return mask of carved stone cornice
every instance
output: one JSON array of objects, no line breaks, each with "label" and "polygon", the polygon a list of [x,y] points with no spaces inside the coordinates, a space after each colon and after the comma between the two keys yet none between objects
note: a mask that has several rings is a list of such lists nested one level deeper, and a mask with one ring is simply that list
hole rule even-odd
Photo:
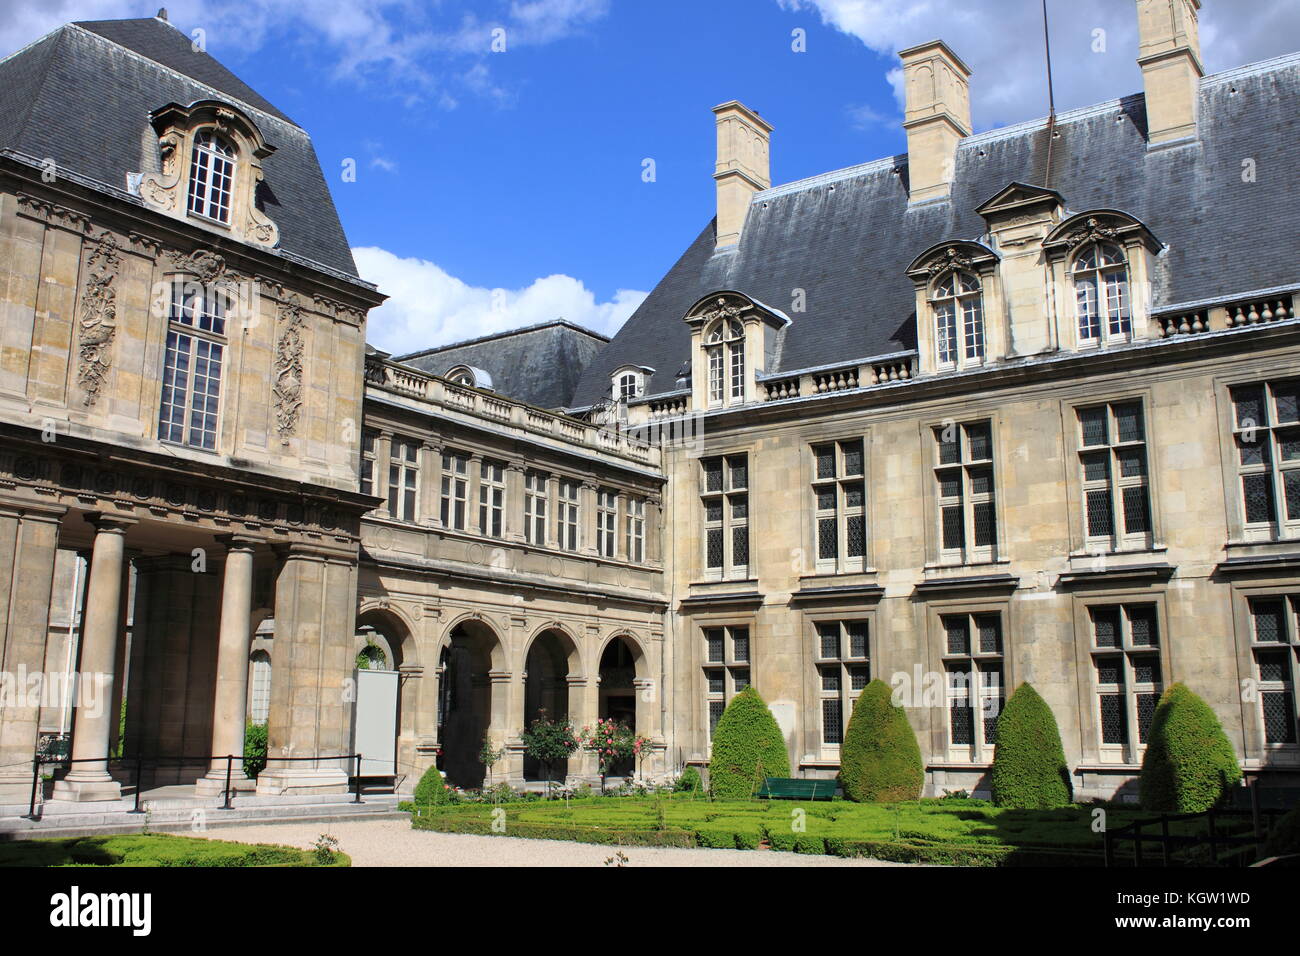
[{"label": "carved stone cornice", "polygon": [[89,232],[91,221],[90,216],[76,210],[24,193],[18,193],[17,197],[20,213],[53,225],[62,226],[75,232],[84,233]]}]

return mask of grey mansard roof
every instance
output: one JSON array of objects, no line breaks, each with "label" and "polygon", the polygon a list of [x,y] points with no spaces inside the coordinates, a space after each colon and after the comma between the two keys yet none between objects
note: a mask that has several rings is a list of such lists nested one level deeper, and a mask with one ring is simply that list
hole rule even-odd
[{"label": "grey mansard roof", "polygon": [[162,20],[152,18],[67,24],[0,62],[0,149],[37,162],[52,157],[60,168],[121,193],[127,192],[127,173],[158,171],[158,146],[149,121],[151,111],[173,102],[185,105],[205,98],[230,101],[249,115],[276,151],[262,161],[265,178],[259,193],[266,213],[279,226],[281,252],[356,278],[355,264],[313,147],[306,132],[205,52],[194,52],[191,39]]},{"label": "grey mansard roof", "polygon": [[[1300,54],[1206,77],[1200,91],[1199,137],[1194,144],[1147,150],[1144,96],[1138,95],[1059,115],[1050,178],[1044,183],[1047,135],[1045,119],[967,137],[959,146],[950,200],[907,207],[907,156],[892,157],[767,190],[754,195],[738,246],[715,254],[714,225],[710,222],[583,375],[570,405],[586,407],[608,394],[611,371],[628,363],[657,368],[647,387],[649,396],[676,390],[675,373],[689,358],[689,330],[682,317],[704,294],[723,289],[736,290],[785,312],[791,319],[770,374],[883,355],[916,347],[914,287],[904,271],[915,257],[937,242],[979,238],[987,229],[976,208],[1014,181],[1047,186],[1061,193],[1070,212],[1112,207],[1141,219],[1165,247],[1152,282],[1155,308],[1295,284],[1300,278],[1294,227],[1300,216],[1300,183],[1294,145],[1300,114]],[[791,310],[795,289],[806,293],[806,311]],[[1243,181],[1244,159],[1254,160],[1255,181]]]},{"label": "grey mansard roof", "polygon": [[610,339],[565,320],[557,320],[400,356],[395,360],[441,376],[461,365],[488,372],[492,379],[490,387],[509,397],[548,409],[565,408],[583,370]]}]

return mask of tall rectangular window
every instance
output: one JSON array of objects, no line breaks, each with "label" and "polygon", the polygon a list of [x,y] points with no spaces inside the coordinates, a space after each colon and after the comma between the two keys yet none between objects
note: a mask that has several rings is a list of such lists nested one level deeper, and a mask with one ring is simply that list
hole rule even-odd
[{"label": "tall rectangular window", "polygon": [[469,459],[467,454],[453,451],[444,451],[442,457],[442,470],[440,508],[441,523],[444,528],[462,531],[466,529],[468,497],[468,475]]},{"label": "tall rectangular window", "polygon": [[1297,710],[1296,683],[1300,668],[1300,595],[1252,598],[1249,603],[1252,631],[1252,651],[1258,684],[1257,698],[1265,745],[1296,745],[1300,715]]},{"label": "tall rectangular window", "polygon": [[630,495],[627,499],[625,521],[625,545],[627,558],[630,562],[637,563],[643,562],[645,558],[645,513],[646,499]]},{"label": "tall rectangular window", "polygon": [[390,444],[390,457],[388,477],[388,498],[387,509],[390,516],[401,521],[417,521],[416,506],[417,502],[419,443],[394,436]]},{"label": "tall rectangular window", "polygon": [[616,538],[618,497],[617,492],[610,489],[598,489],[596,522],[597,540],[597,554],[611,559],[616,553]]},{"label": "tall rectangular window", "polygon": [[815,667],[820,696],[822,739],[823,745],[836,746],[842,743],[854,702],[870,680],[868,625],[867,621],[829,621],[816,623]]},{"label": "tall rectangular window", "polygon": [[559,545],[562,549],[575,552],[579,549],[580,537],[580,507],[579,503],[580,485],[578,481],[563,478],[559,483],[558,512],[558,533]]},{"label": "tall rectangular window", "polygon": [[749,564],[749,529],[748,460],[745,454],[709,458],[701,460],[702,478],[701,500],[704,513],[704,553],[706,570],[718,574],[738,575],[746,572]]},{"label": "tall rectangular window", "polygon": [[950,748],[959,750],[976,762],[989,759],[996,741],[996,725],[1005,698],[1003,637],[1001,615],[997,613],[961,613],[941,615],[944,645],[942,657],[947,679],[948,727]]},{"label": "tall rectangular window", "polygon": [[480,466],[479,503],[479,520],[480,530],[483,535],[500,539],[504,534],[505,466],[502,462],[484,459]]},{"label": "tall rectangular window", "polygon": [[197,283],[173,282],[163,373],[158,433],[159,440],[209,450],[216,450],[220,391],[225,351],[226,300],[222,294],[205,288]]},{"label": "tall rectangular window", "polygon": [[1231,392],[1234,411],[1234,431],[1242,513],[1247,536],[1255,538],[1290,537],[1300,536],[1300,381],[1264,383],[1233,388]]},{"label": "tall rectangular window", "polygon": [[710,739],[726,705],[734,695],[750,685],[751,654],[749,629],[745,626],[720,626],[703,628],[705,701]]},{"label": "tall rectangular window", "polygon": [[1159,638],[1156,609],[1153,604],[1095,606],[1089,609],[1092,632],[1092,654],[1100,743],[1104,752],[1108,748],[1120,748],[1125,759],[1134,759],[1140,747],[1146,744],[1151,721],[1162,690]]},{"label": "tall rectangular window", "polygon": [[937,529],[941,558],[946,563],[970,563],[993,560],[996,552],[997,534],[991,425],[988,421],[961,424],[946,424],[935,428],[936,450],[935,482],[939,525]]},{"label": "tall rectangular window", "polygon": [[363,429],[361,445],[360,472],[359,477],[360,493],[367,495],[374,495],[374,480],[376,465],[376,448],[377,432]]},{"label": "tall rectangular window", "polygon": [[812,447],[814,477],[812,487],[814,509],[817,563],[818,569],[828,571],[861,569],[865,559],[865,540],[866,532],[864,442],[860,439],[818,444]]},{"label": "tall rectangular window", "polygon": [[1142,403],[1135,401],[1082,408],[1077,411],[1081,437],[1079,454],[1083,495],[1084,530],[1088,546],[1095,549],[1115,550],[1147,547],[1151,544],[1152,528],[1148,482],[1148,464]]},{"label": "tall rectangular window", "polygon": [[548,495],[547,491],[548,477],[545,473],[536,471],[526,471],[524,478],[524,525],[525,541],[538,547],[546,545],[547,515]]}]

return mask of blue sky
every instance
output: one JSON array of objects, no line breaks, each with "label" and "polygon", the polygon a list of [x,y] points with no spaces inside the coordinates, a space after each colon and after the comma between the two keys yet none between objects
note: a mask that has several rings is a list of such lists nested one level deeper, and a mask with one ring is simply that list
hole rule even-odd
[{"label": "blue sky", "polygon": [[[714,214],[712,105],[738,98],[773,123],[772,175],[777,184],[903,151],[895,51],[940,35],[971,65],[974,124],[981,130],[1045,115],[1040,0],[611,0],[371,0],[171,0],[170,21],[187,34],[200,29],[208,51],[311,132],[362,273],[394,298],[372,317],[370,340],[386,350],[402,351],[561,316],[609,333],[614,331]],[[1058,109],[1079,106],[1139,90],[1134,0],[1051,1]],[[1201,29],[1207,67],[1212,71],[1300,49],[1300,5],[1288,0],[1206,0]],[[0,22],[0,48],[7,53],[67,20],[154,15],[160,0],[0,0],[9,16]],[[356,182],[344,182],[342,167],[355,159]],[[654,161],[654,182],[642,178],[646,159]]]}]

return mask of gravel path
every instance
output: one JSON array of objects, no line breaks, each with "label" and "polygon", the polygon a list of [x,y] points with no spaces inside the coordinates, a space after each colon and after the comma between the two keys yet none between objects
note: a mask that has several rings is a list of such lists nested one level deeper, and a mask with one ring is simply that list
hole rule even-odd
[{"label": "gravel path", "polygon": [[338,838],[340,850],[349,854],[355,867],[416,866],[601,866],[621,849],[631,866],[907,866],[868,859],[846,859],[781,852],[675,848],[613,847],[557,841],[455,834],[413,830],[405,819],[345,822],[289,823],[212,828],[199,836],[247,843],[272,843],[309,848],[323,832]]}]

